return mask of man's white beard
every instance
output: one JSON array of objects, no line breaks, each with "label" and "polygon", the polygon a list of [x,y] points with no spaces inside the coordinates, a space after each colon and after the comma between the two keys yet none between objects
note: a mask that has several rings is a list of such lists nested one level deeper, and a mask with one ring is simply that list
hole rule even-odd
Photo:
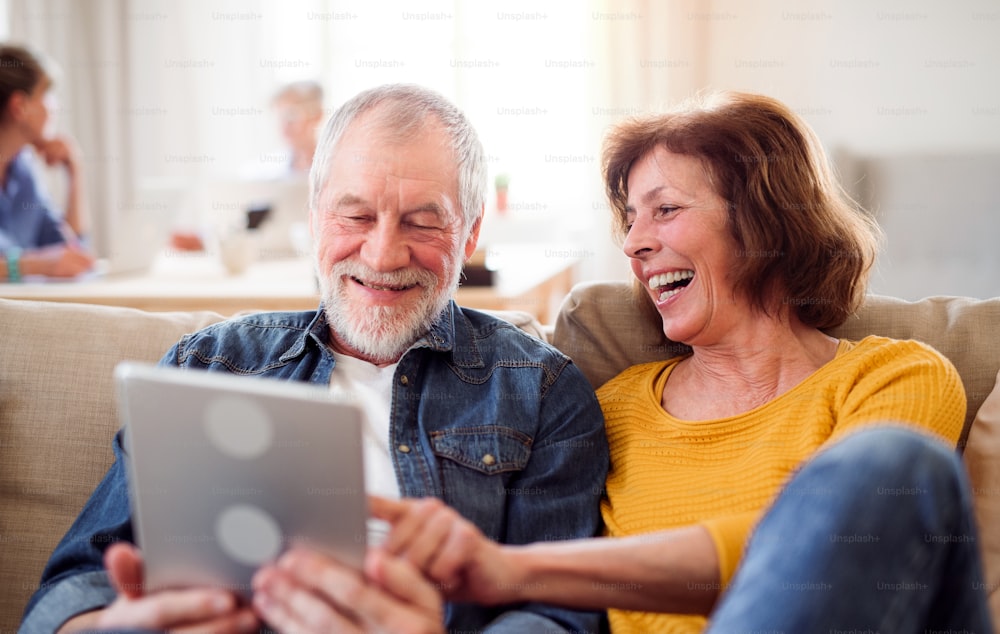
[{"label": "man's white beard", "polygon": [[[368,359],[377,363],[394,363],[418,339],[426,333],[447,304],[458,284],[461,267],[455,267],[451,282],[438,291],[439,277],[428,269],[410,268],[389,273],[378,273],[359,263],[352,261],[340,261],[330,270],[318,274],[328,325],[345,344]],[[348,298],[346,285],[355,283],[351,277],[357,278],[369,284],[392,287],[401,287],[416,284],[422,290],[417,300],[402,306],[356,306]]]}]

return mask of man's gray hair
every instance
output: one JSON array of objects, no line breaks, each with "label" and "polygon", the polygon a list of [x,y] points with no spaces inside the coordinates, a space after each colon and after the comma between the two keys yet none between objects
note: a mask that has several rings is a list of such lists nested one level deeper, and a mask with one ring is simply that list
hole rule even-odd
[{"label": "man's gray hair", "polygon": [[388,84],[364,91],[342,105],[331,117],[325,125],[316,148],[310,174],[310,208],[316,208],[330,169],[330,161],[343,134],[360,115],[377,108],[380,122],[390,133],[404,139],[420,130],[430,116],[436,117],[449,135],[457,162],[459,195],[466,230],[470,230],[481,217],[486,193],[487,173],[485,153],[476,131],[462,112],[440,94],[426,88],[409,84]]}]

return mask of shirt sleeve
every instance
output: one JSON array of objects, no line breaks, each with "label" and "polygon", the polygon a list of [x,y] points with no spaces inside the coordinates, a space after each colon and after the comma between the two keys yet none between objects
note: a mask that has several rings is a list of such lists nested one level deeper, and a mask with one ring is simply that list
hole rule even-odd
[{"label": "shirt sleeve", "polygon": [[731,580],[741,560],[745,546],[754,527],[762,516],[764,511],[760,510],[755,510],[724,517],[716,518],[702,522],[713,542],[719,560],[720,590],[724,590]]},{"label": "shirt sleeve", "polygon": [[36,239],[36,246],[42,247],[65,243],[66,241],[61,227],[62,221],[55,218],[51,212],[46,212],[44,216],[40,220],[38,226],[38,231]]},{"label": "shirt sleeve", "polygon": [[15,158],[7,177],[15,182],[15,193],[12,202],[14,207],[11,221],[18,226],[10,232],[12,236],[17,236],[14,241],[15,245],[25,248],[36,248],[60,244],[65,242],[60,215],[56,213],[51,202],[40,186],[40,177],[30,152],[26,150],[22,152]]},{"label": "shirt sleeve", "polygon": [[55,211],[51,202],[39,185],[39,176],[36,171],[29,167],[26,172],[24,181],[21,186],[25,188],[25,193],[21,204],[34,215],[34,243],[30,247],[42,247],[65,243],[64,233],[61,228],[62,220]]}]

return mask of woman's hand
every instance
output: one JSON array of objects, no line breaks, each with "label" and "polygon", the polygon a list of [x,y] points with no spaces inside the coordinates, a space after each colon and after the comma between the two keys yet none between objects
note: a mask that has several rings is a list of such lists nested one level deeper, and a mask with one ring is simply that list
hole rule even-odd
[{"label": "woman's hand", "polygon": [[41,275],[49,277],[75,277],[92,269],[95,263],[94,257],[88,252],[73,244],[65,243],[25,251],[21,258],[21,270],[23,275]]},{"label": "woman's hand", "polygon": [[393,500],[369,496],[369,509],[375,517],[390,522],[392,528],[386,540],[379,548],[394,556],[402,557],[424,573],[451,600],[475,602],[484,605],[494,605],[522,600],[516,589],[523,587],[511,558],[507,557],[502,547],[484,536],[474,525],[436,498]]},{"label": "woman's hand", "polygon": [[68,182],[68,196],[65,207],[64,220],[77,235],[87,235],[89,226],[89,220],[85,202],[83,176],[81,166],[80,152],[72,138],[68,136],[58,136],[39,140],[33,144],[41,158],[50,166],[61,166],[65,168]]},{"label": "woman's hand", "polygon": [[57,136],[51,138],[43,139],[34,144],[36,151],[48,166],[63,165],[70,173],[77,173],[79,165],[79,151],[75,143],[69,136]]}]

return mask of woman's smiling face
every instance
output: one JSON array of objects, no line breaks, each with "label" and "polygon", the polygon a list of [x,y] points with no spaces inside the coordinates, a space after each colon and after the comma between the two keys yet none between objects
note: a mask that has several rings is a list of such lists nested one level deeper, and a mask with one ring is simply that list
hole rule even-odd
[{"label": "woman's smiling face", "polygon": [[626,218],[629,228],[623,247],[625,254],[630,258],[633,272],[649,294],[663,319],[664,332],[669,339],[693,345],[714,342],[731,327],[736,319],[742,319],[748,304],[735,293],[730,273],[738,263],[738,246],[730,234],[727,223],[727,204],[714,189],[702,161],[695,157],[673,153],[658,146],[637,161],[629,172]]}]

